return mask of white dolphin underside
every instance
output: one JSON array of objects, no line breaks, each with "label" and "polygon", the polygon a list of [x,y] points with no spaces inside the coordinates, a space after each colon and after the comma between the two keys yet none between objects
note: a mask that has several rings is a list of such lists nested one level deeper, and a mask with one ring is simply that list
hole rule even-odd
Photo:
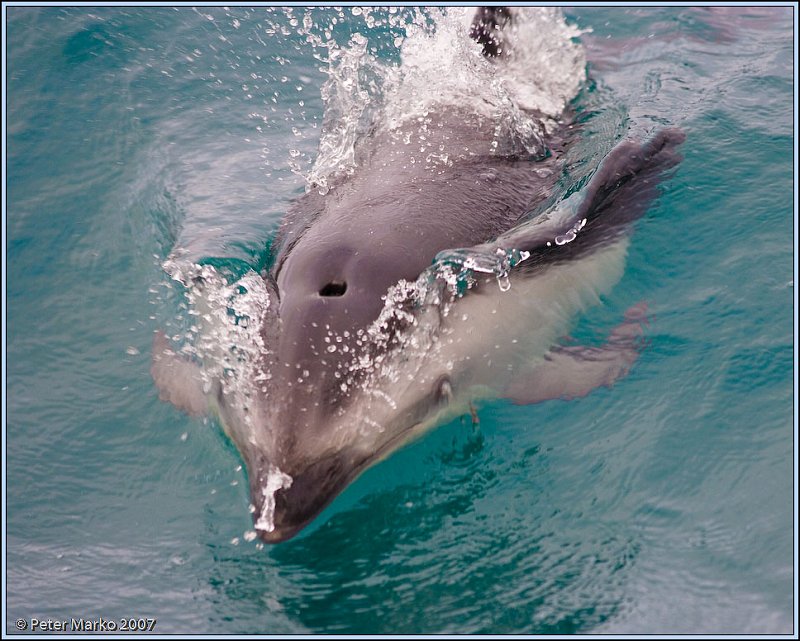
[{"label": "white dolphin underside", "polygon": [[592,349],[560,346],[559,341],[568,334],[577,317],[600,300],[619,280],[623,272],[629,240],[624,238],[576,261],[550,266],[535,276],[511,272],[509,289],[501,288],[494,277],[488,277],[478,290],[468,292],[451,307],[432,344],[416,353],[398,352],[395,362],[385,362],[385,369],[393,374],[371,389],[353,392],[365,396],[352,412],[341,416],[340,443],[327,443],[336,448],[353,439],[352,431],[358,431],[357,445],[366,452],[380,449],[381,442],[394,435],[386,434],[399,408],[410,406],[444,375],[448,378],[451,391],[449,402],[408,431],[405,437],[393,444],[397,447],[453,416],[471,412],[473,404],[483,399],[508,398],[518,403],[532,403],[554,398],[568,399],[585,395],[595,387],[611,384],[629,368],[636,359],[644,309],[638,309],[614,332],[614,343]]}]

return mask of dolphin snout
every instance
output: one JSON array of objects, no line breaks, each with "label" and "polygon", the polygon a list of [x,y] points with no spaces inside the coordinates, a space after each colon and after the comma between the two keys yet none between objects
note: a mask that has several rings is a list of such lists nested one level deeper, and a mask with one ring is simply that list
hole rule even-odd
[{"label": "dolphin snout", "polygon": [[353,458],[341,453],[336,453],[312,462],[293,474],[295,467],[286,465],[287,472],[273,465],[267,466],[266,470],[253,475],[254,480],[251,484],[251,499],[254,506],[254,526],[259,538],[268,543],[278,543],[292,538],[324,509],[342,490],[357,473],[358,467]]}]

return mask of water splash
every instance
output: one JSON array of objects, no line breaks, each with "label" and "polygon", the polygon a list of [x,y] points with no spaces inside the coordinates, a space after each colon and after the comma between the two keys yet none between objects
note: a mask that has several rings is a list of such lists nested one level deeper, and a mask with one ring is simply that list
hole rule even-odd
[{"label": "water splash", "polygon": [[254,526],[256,530],[261,530],[267,532],[272,532],[275,528],[274,521],[275,499],[275,493],[281,489],[288,489],[292,486],[293,478],[289,475],[284,473],[277,467],[271,466],[268,473],[265,485],[262,489],[262,494],[264,501],[260,515]]},{"label": "water splash", "polygon": [[[374,104],[370,91],[364,86],[368,83],[364,78],[369,65],[366,60],[368,40],[358,32],[352,36],[348,46],[342,49],[334,48],[330,51],[329,65],[329,78],[320,90],[325,106],[325,111],[320,140],[318,159],[306,177],[308,183],[315,186],[323,196],[330,189],[329,182],[331,176],[351,173],[357,165],[355,153],[356,140],[369,121],[369,107]],[[376,91],[373,85],[372,94]]]},{"label": "water splash", "polygon": [[184,333],[173,338],[183,341],[181,353],[202,363],[203,386],[206,393],[210,393],[215,385],[220,385],[222,393],[231,398],[229,405],[242,408],[245,423],[250,420],[249,414],[256,391],[267,392],[265,384],[272,376],[272,348],[266,343],[277,328],[277,297],[263,278],[251,270],[241,275],[220,270],[212,265],[191,263],[174,254],[162,263],[164,270],[177,282],[183,285],[188,312],[188,327]]},{"label": "water splash", "polygon": [[[496,124],[492,152],[501,155],[540,157],[545,154],[544,135],[547,129],[555,126],[566,105],[574,98],[585,79],[585,59],[581,45],[574,40],[583,32],[566,23],[559,9],[550,8],[516,8],[508,39],[513,43],[507,58],[494,62],[483,57],[481,46],[469,36],[469,26],[475,9],[454,7],[388,13],[368,8],[346,18],[349,22],[363,20],[367,28],[383,22],[389,29],[367,37],[357,29],[341,47],[328,29],[321,34],[314,30],[316,23],[309,12],[304,19],[308,40],[327,62],[328,79],[322,89],[325,113],[317,159],[304,177],[309,187],[326,194],[338,177],[352,173],[359,162],[357,141],[363,132],[406,132],[410,122],[424,130],[429,112],[466,105],[476,115]],[[429,149],[427,163],[449,162],[447,151]],[[385,59],[386,39],[390,39],[399,60]]]},{"label": "water splash", "polygon": [[448,250],[439,253],[436,257],[434,263],[434,273],[440,278],[444,273],[455,274],[456,288],[459,295],[463,295],[466,290],[474,286],[476,282],[475,272],[490,274],[494,274],[501,290],[505,292],[510,289],[510,271],[529,258],[531,253],[525,250],[497,248],[475,248]]}]

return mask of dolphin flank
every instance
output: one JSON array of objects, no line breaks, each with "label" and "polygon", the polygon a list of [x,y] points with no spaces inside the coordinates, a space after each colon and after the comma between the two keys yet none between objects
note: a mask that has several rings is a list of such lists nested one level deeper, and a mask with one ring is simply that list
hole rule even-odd
[{"label": "dolphin flank", "polygon": [[[498,397],[521,403],[580,397],[625,375],[639,354],[645,305],[632,306],[601,347],[564,346],[558,343],[575,317],[617,283],[623,272],[630,226],[652,203],[663,175],[680,162],[681,130],[665,128],[642,141],[623,140],[603,159],[584,187],[564,199],[551,203],[564,167],[564,154],[582,134],[567,109],[555,120],[529,109],[531,144],[498,144],[498,123],[471,105],[446,102],[425,109],[424,121],[413,117],[373,129],[358,139],[358,162],[353,171],[340,174],[326,190],[311,188],[289,208],[274,242],[271,269],[257,278],[266,298],[253,347],[249,346],[251,379],[246,394],[232,394],[224,376],[210,375],[203,363],[177,353],[162,333],[156,334],[151,372],[162,398],[194,416],[215,411],[246,462],[255,530],[266,543],[288,540],[313,520],[358,474],[446,418],[466,412],[476,400]],[[514,60],[516,9],[480,8],[465,28],[484,64],[503,65]],[[422,125],[425,144],[437,152],[422,161],[406,141],[419,139]]]}]

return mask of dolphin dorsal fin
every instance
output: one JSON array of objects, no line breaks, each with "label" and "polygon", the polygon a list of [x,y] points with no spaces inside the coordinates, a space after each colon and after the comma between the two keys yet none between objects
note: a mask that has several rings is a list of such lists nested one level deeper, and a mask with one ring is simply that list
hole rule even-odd
[{"label": "dolphin dorsal fin", "polygon": [[478,7],[470,28],[470,36],[482,45],[484,56],[493,58],[505,55],[507,51],[502,32],[505,26],[512,21],[512,13],[509,7],[494,6],[490,7]]}]

